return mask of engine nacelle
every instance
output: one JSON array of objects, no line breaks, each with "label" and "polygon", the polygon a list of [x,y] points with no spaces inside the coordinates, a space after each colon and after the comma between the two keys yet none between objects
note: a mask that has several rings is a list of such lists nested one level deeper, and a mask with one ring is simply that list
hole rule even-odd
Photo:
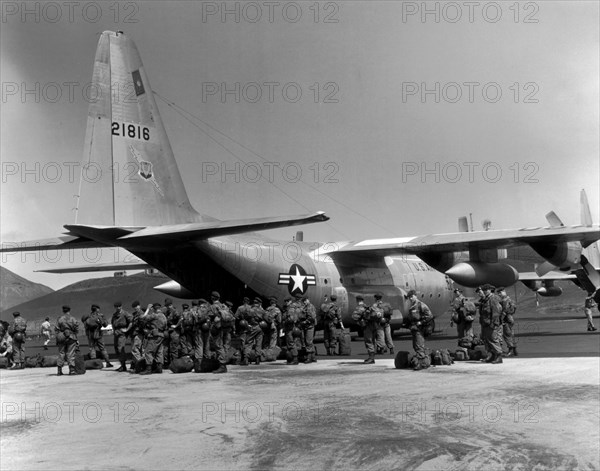
[{"label": "engine nacelle", "polygon": [[163,293],[167,295],[179,298],[186,299],[191,299],[195,298],[194,293],[185,288],[175,281],[172,280],[167,282],[160,285],[154,287],[154,289]]},{"label": "engine nacelle", "polygon": [[518,273],[511,265],[500,263],[472,262],[462,262],[455,265],[445,272],[452,280],[461,285],[468,287],[476,287],[480,285],[488,283],[497,286],[510,286],[518,281]]},{"label": "engine nacelle", "polygon": [[530,244],[533,249],[542,257],[549,262],[559,268],[566,270],[570,269],[580,263],[582,251],[582,247],[580,242],[577,241],[573,242],[565,242],[554,244]]},{"label": "engine nacelle", "polygon": [[547,297],[556,297],[561,295],[563,290],[559,287],[555,286],[550,286],[548,287],[544,287],[540,288],[536,291],[540,296]]}]

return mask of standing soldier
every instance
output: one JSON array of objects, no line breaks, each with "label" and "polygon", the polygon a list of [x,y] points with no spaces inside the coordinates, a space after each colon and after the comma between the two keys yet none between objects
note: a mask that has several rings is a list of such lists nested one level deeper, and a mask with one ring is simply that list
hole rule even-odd
[{"label": "standing soldier", "polygon": [[44,343],[44,350],[48,350],[48,345],[51,339],[51,329],[50,318],[46,317],[44,322],[41,325],[41,335],[46,339]]},{"label": "standing soldier", "polygon": [[8,366],[10,367],[12,363],[13,352],[12,347],[12,338],[8,333],[7,324],[6,326],[3,320],[0,324],[0,357],[6,357],[8,361]]},{"label": "standing soldier", "polygon": [[408,314],[408,323],[412,336],[413,348],[417,359],[422,359],[426,356],[424,335],[429,327],[430,323],[433,319],[433,316],[429,308],[425,303],[418,300],[416,290],[411,290],[406,294],[411,303]]},{"label": "standing soldier", "polygon": [[120,362],[120,367],[115,371],[122,372],[127,372],[126,361],[126,354],[125,349],[128,333],[132,327],[132,315],[128,312],[122,309],[122,303],[118,301],[113,304],[116,310],[112,317],[111,322],[113,330],[115,351]]},{"label": "standing soldier", "polygon": [[193,300],[191,310],[187,303],[182,304],[182,311],[180,323],[180,329],[181,335],[180,342],[182,357],[187,355],[194,357],[196,347],[195,342],[196,322],[197,318],[198,302]]},{"label": "standing soldier", "polygon": [[226,361],[229,357],[229,353],[231,348],[231,343],[233,335],[235,335],[235,316],[233,312],[233,303],[230,301],[225,301],[225,311],[223,312],[221,317],[223,332],[223,345]]},{"label": "standing soldier", "polygon": [[101,312],[99,306],[94,303],[91,307],[91,313],[82,315],[81,320],[83,324],[88,341],[90,359],[96,359],[96,351],[99,350],[106,363],[106,367],[113,367],[109,360],[109,356],[105,347],[102,337],[103,334],[101,328],[103,327],[107,327],[108,323]]},{"label": "standing soldier", "polygon": [[[262,307],[262,300],[257,297],[249,310],[245,309],[240,313],[244,316],[240,321],[240,327],[246,329],[240,336],[243,348],[241,365],[248,365],[250,352],[254,350],[255,360],[255,364],[259,366],[262,353],[263,331],[260,325],[263,320],[264,309]],[[245,321],[243,324],[241,320]]]},{"label": "standing soldier", "polygon": [[211,326],[210,332],[211,338],[211,347],[214,348],[215,355],[219,365],[218,369],[212,372],[218,374],[227,372],[224,346],[223,341],[223,318],[227,309],[225,305],[220,302],[220,294],[214,290],[211,294],[211,298],[212,304],[210,308],[210,314]]},{"label": "standing soldier", "polygon": [[306,358],[304,363],[316,362],[314,342],[314,334],[316,322],[317,321],[316,310],[314,306],[310,301],[308,297],[304,296],[302,300],[303,307],[300,315],[299,324],[300,330],[302,331],[301,342],[306,351]]},{"label": "standing soldier", "polygon": [[378,293],[374,294],[375,301],[370,309],[372,325],[374,332],[376,348],[376,354],[383,354],[385,351],[384,343],[385,345],[384,336],[384,327],[382,321],[384,318],[384,312],[382,298],[382,294]]},{"label": "standing soldier", "polygon": [[79,322],[71,315],[69,306],[62,306],[63,315],[58,319],[56,329],[56,340],[59,352],[57,363],[58,370],[57,373],[58,376],[63,375],[62,368],[66,360],[69,368],[69,375],[75,375],[75,358],[79,344],[77,340],[77,336],[79,329]]},{"label": "standing soldier", "polygon": [[594,326],[592,316],[592,309],[598,306],[594,298],[594,293],[590,293],[588,297],[586,297],[584,308],[585,315],[587,319],[587,331],[595,331],[598,329]]},{"label": "standing soldier", "polygon": [[507,294],[504,287],[500,287],[496,289],[502,309],[501,322],[502,322],[503,336],[504,341],[507,345],[508,351],[506,355],[508,357],[513,355],[518,357],[518,353],[516,349],[516,345],[513,328],[514,324],[514,315],[516,311],[516,306],[514,302]]},{"label": "standing soldier", "polygon": [[210,304],[203,298],[198,301],[198,308],[196,316],[195,325],[194,343],[195,345],[194,353],[195,365],[195,370],[200,372],[200,363],[203,358],[210,358]]},{"label": "standing soldier", "polygon": [[239,306],[235,312],[236,324],[236,329],[237,335],[240,341],[241,365],[248,365],[248,359],[244,357],[245,347],[245,343],[248,331],[248,320],[251,311],[250,300],[248,297],[244,297],[242,305]]},{"label": "standing soldier", "polygon": [[287,363],[291,365],[298,365],[298,345],[301,332],[297,325],[302,311],[302,306],[298,299],[293,301],[289,297],[284,300],[284,308],[282,316],[282,322],[285,335],[285,339],[287,352]]},{"label": "standing soldier", "polygon": [[132,316],[132,327],[130,331],[132,348],[131,349],[133,360],[130,366],[130,372],[134,371],[139,373],[140,371],[141,360],[144,358],[143,351],[144,335],[143,330],[142,317],[144,312],[139,301],[134,301],[132,304],[133,311]]},{"label": "standing soldier", "polygon": [[148,375],[153,373],[153,364],[156,363],[156,368],[155,373],[160,374],[162,373],[164,357],[163,352],[163,340],[167,325],[166,317],[161,310],[161,303],[148,304],[147,309],[140,319],[141,319],[144,331],[144,356],[146,363],[146,369],[139,374],[144,375]]},{"label": "standing soldier", "polygon": [[488,355],[484,362],[496,364],[502,363],[502,348],[501,344],[502,334],[502,323],[501,319],[502,313],[502,307],[499,299],[494,293],[495,287],[489,284],[485,284],[482,289],[484,295],[480,303],[480,320],[482,331],[482,338],[484,341]]},{"label": "standing soldier", "polygon": [[270,304],[265,311],[263,319],[267,325],[264,331],[263,347],[267,349],[272,349],[277,346],[278,334],[278,326],[281,322],[281,312],[277,305],[277,297],[270,297]]},{"label": "standing soldier", "polygon": [[24,345],[26,338],[27,321],[21,316],[20,312],[17,311],[13,313],[13,322],[9,327],[8,332],[12,337],[13,357],[14,365],[10,368],[11,370],[20,369],[24,369],[25,353]]},{"label": "standing soldier", "polygon": [[457,335],[459,340],[465,336],[464,321],[463,302],[465,298],[461,289],[455,288],[453,291],[455,297],[454,298],[451,303],[452,314],[451,316],[450,327],[453,327],[455,323],[457,330]]},{"label": "standing soldier", "polygon": [[392,335],[391,323],[391,319],[393,312],[391,305],[388,303],[383,303],[383,317],[380,322],[383,326],[385,343],[386,347],[388,348],[391,355],[394,355],[394,345]]},{"label": "standing soldier", "polygon": [[364,302],[364,297],[361,295],[356,296],[357,305],[352,315],[352,317],[363,331],[363,336],[366,349],[369,357],[363,362],[366,364],[375,364],[375,330],[372,326],[372,322],[370,318],[370,309]]},{"label": "standing soldier", "polygon": [[338,328],[340,325],[341,319],[339,306],[336,304],[337,296],[332,294],[329,303],[326,298],[325,301],[321,306],[321,313],[324,335],[324,344],[328,355],[332,356],[336,354],[337,344]]},{"label": "standing soldier", "polygon": [[175,308],[171,299],[166,297],[165,302],[165,316],[167,320],[168,328],[167,327],[168,335],[168,345],[165,346],[165,368],[173,360],[179,358],[180,342],[179,322],[181,318],[180,313]]}]

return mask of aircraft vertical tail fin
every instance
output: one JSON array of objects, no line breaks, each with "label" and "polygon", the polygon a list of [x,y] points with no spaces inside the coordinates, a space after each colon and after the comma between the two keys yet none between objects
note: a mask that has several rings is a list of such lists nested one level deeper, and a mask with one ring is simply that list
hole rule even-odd
[{"label": "aircraft vertical tail fin", "polygon": [[[597,241],[582,250],[589,264],[588,269],[592,267],[596,269],[600,268],[600,249]],[[583,188],[580,193],[581,222],[582,226],[590,227],[593,225],[593,221],[586,193]]]},{"label": "aircraft vertical tail fin", "polygon": [[191,206],[185,189],[142,62],[135,43],[121,32],[102,32],[98,45],[94,64],[92,89],[95,96],[90,101],[84,151],[84,158],[77,214],[77,224],[100,224],[122,226],[139,226],[177,224],[213,220],[200,215]]}]

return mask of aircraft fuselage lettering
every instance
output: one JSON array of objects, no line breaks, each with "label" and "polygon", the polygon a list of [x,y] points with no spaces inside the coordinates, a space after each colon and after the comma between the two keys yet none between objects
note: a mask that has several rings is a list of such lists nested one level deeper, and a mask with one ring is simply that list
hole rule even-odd
[{"label": "aircraft fuselage lettering", "polygon": [[150,140],[150,129],[147,127],[129,123],[113,121],[112,123],[111,130],[113,136],[125,137],[127,138],[148,141]]}]

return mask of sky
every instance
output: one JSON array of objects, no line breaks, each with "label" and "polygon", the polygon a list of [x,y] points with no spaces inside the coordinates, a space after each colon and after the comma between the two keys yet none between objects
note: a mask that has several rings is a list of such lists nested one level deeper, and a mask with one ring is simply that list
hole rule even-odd
[{"label": "sky", "polygon": [[[198,211],[222,219],[298,214],[322,210],[331,218],[330,222],[303,227],[305,239],[325,242],[455,232],[458,217],[471,214],[475,231],[489,218],[494,229],[545,226],[544,214],[553,209],[566,224],[579,224],[579,190],[586,189],[595,224],[599,218],[599,3],[590,1],[490,2],[386,2],[374,1],[322,2],[193,2],[189,1],[85,2],[3,2],[0,34],[2,95],[0,149],[2,176],[0,195],[0,239],[5,244],[58,236],[64,224],[73,223],[84,137],[94,52],[102,30],[122,30],[137,43],[191,202]],[[48,275],[33,271],[91,261],[115,261],[127,255],[113,251],[82,253],[4,254],[1,264],[22,276],[56,289],[91,275]],[[270,236],[291,240],[295,228],[266,232]],[[168,106],[160,97],[181,107]]]}]

